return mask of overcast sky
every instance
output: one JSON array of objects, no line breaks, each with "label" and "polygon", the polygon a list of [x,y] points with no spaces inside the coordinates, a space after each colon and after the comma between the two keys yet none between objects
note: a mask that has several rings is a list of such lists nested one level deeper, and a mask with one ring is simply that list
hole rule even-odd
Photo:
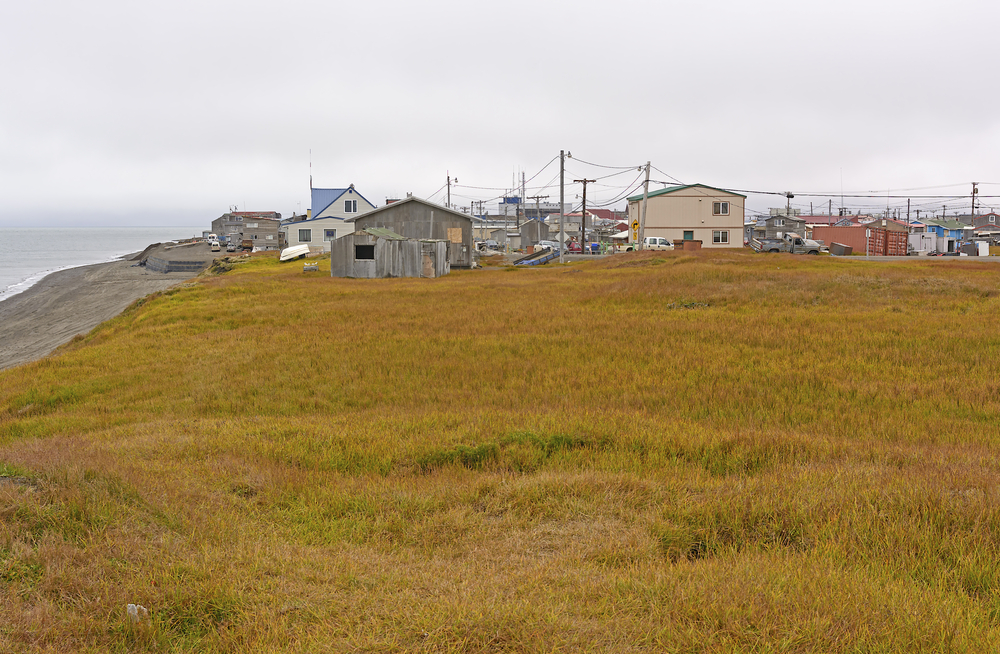
[{"label": "overcast sky", "polygon": [[[724,1],[714,2],[545,0],[482,2],[368,0],[361,2],[174,0],[167,2],[38,0],[0,3],[0,225],[206,224],[232,206],[290,214],[308,209],[310,164],[315,187],[354,186],[374,204],[409,193],[443,202],[446,174],[461,180],[451,199],[460,206],[499,196],[521,170],[531,179],[528,195],[558,195],[558,169],[558,150],[568,150],[567,179],[608,177],[588,189],[588,200],[604,204],[634,188],[639,172],[585,165],[637,167],[651,161],[656,182],[702,183],[732,189],[796,193],[795,207],[826,206],[827,194],[879,195],[844,199],[851,210],[906,206],[906,200],[886,197],[914,195],[913,207],[967,209],[972,180],[981,183],[982,205],[1000,204],[1000,91],[996,82],[998,3],[994,1]],[[785,204],[785,197],[751,194],[746,207],[758,211]],[[567,185],[567,200],[576,200],[580,185]]]}]

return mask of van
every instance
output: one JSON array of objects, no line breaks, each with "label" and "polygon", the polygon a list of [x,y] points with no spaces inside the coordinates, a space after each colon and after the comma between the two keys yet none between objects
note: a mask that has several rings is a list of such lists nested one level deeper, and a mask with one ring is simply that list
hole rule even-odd
[{"label": "van", "polygon": [[643,240],[643,250],[673,250],[673,243],[666,238],[659,237],[645,237]]},{"label": "van", "polygon": [[216,240],[214,241],[210,241],[210,251],[213,252],[220,252],[221,248],[220,243]]}]

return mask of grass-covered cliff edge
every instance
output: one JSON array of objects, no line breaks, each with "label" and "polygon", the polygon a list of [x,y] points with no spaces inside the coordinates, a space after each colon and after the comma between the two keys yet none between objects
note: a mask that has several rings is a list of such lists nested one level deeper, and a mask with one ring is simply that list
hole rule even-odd
[{"label": "grass-covered cliff edge", "polygon": [[[1000,266],[966,260],[871,263],[826,258],[681,252],[636,254],[570,266],[460,271],[436,280],[345,280],[263,258],[142,301],[51,357],[0,374],[0,651],[636,651],[995,651],[1000,645],[1000,334]],[[150,618],[130,623],[126,603],[147,606]]]}]

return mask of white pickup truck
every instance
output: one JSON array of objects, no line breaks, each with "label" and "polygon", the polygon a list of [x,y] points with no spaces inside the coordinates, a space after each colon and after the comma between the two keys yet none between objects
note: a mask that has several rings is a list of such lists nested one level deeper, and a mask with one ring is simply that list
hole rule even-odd
[{"label": "white pickup truck", "polygon": [[[666,238],[660,237],[645,237],[643,240],[642,250],[673,250],[674,248],[673,243]],[[631,252],[636,249],[636,245],[629,243],[624,246],[624,251]]]},{"label": "white pickup truck", "polygon": [[779,239],[761,239],[755,238],[751,240],[750,244],[751,248],[757,252],[767,252],[771,253],[784,252],[789,252],[795,254],[810,254],[817,255],[822,251],[823,247],[819,242],[804,238],[794,233],[790,232],[785,234]]}]

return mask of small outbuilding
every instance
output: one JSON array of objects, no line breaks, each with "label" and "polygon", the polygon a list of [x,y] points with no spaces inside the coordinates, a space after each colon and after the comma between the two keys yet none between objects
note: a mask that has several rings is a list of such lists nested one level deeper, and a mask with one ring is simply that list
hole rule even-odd
[{"label": "small outbuilding", "polygon": [[519,231],[520,241],[519,246],[524,247],[537,243],[543,240],[548,240],[549,236],[549,226],[540,220],[531,219],[521,224]]},{"label": "small outbuilding", "polygon": [[420,241],[444,241],[448,243],[448,262],[450,266],[472,268],[474,261],[474,252],[472,216],[414,197],[409,197],[403,200],[381,207],[359,216],[346,219],[345,222],[353,222],[356,231],[364,231],[373,228],[385,228],[405,238]]},{"label": "small outbuilding", "polygon": [[430,278],[439,277],[450,273],[449,252],[451,244],[443,240],[419,240],[405,237],[386,228],[370,227],[331,241],[331,276],[355,278],[424,277]]}]

